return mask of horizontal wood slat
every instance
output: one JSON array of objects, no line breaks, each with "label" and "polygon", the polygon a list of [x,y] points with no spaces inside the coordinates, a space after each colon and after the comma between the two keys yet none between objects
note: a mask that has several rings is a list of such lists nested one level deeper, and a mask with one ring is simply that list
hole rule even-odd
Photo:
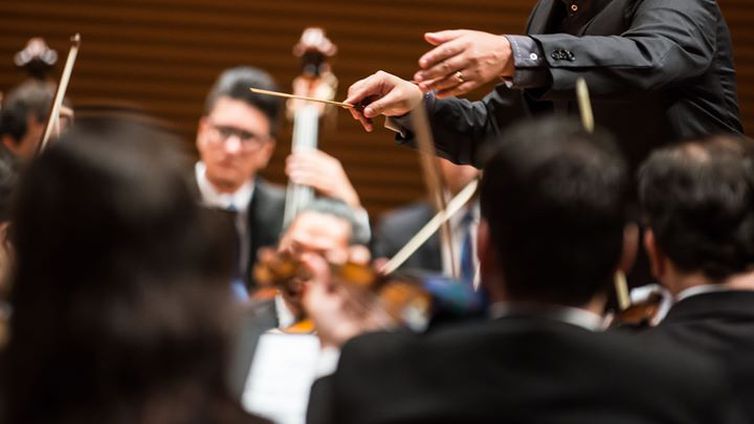
[{"label": "horizontal wood slat", "polygon": [[[24,77],[12,65],[12,56],[31,36],[42,35],[63,56],[67,50],[67,38],[76,31],[82,33],[83,45],[69,91],[73,103],[107,99],[115,99],[138,104],[159,117],[174,123],[188,141],[192,141],[206,92],[217,74],[224,68],[240,64],[251,64],[265,69],[275,76],[282,89],[287,90],[297,71],[297,60],[289,53],[304,27],[314,25],[324,26],[340,50],[333,67],[341,82],[338,95],[343,98],[348,84],[380,68],[410,78],[416,68],[416,59],[429,48],[422,38],[423,32],[441,29],[468,28],[499,33],[517,33],[521,31],[534,0],[413,0],[409,1],[297,0],[270,1],[248,0],[3,0],[0,4],[0,90],[6,90]],[[422,196],[423,188],[415,153],[392,142],[392,134],[384,130],[368,135],[344,113],[339,116],[338,129],[323,136],[322,148],[341,159],[369,211],[374,215]],[[750,0],[719,0],[734,36],[741,106],[747,130],[754,131],[754,2]],[[265,175],[276,182],[284,182],[283,161],[289,150],[290,128],[289,124],[280,139],[275,157]],[[483,89],[469,97],[477,98],[485,93]]]}]

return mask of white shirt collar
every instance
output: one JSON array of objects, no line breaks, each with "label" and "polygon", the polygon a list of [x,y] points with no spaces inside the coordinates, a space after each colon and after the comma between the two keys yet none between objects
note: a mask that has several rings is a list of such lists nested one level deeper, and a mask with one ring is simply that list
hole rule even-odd
[{"label": "white shirt collar", "polygon": [[704,285],[700,285],[691,287],[681,291],[675,297],[675,301],[676,303],[693,296],[701,295],[701,294],[717,292],[730,291],[731,289],[721,284],[708,284]]},{"label": "white shirt collar", "polygon": [[245,213],[248,207],[254,192],[254,180],[253,178],[244,183],[240,188],[233,193],[220,193],[208,179],[206,175],[206,166],[201,160],[195,164],[195,173],[198,186],[201,193],[204,204],[208,206],[224,209],[229,209],[232,205],[239,213]]},{"label": "white shirt collar", "polygon": [[576,326],[591,331],[602,331],[604,328],[604,318],[587,310],[573,307],[558,305],[548,305],[544,306],[520,303],[499,302],[491,305],[489,310],[490,316],[494,319],[517,315],[543,317]]}]

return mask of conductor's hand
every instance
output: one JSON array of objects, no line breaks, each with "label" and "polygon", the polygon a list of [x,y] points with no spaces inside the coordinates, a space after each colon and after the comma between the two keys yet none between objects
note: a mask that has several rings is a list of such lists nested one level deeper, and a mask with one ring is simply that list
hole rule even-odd
[{"label": "conductor's hand", "polygon": [[514,66],[510,41],[504,36],[469,30],[448,30],[425,34],[425,40],[436,47],[422,56],[419,60],[420,70],[413,76],[423,91],[436,90],[438,98],[460,95],[467,93],[499,77],[512,77],[514,72]]},{"label": "conductor's hand", "polygon": [[422,91],[415,84],[383,71],[380,71],[355,83],[349,88],[346,102],[355,105],[364,105],[363,109],[359,107],[349,109],[354,119],[358,119],[367,131],[373,131],[372,118],[382,115],[389,116],[397,116],[406,114],[422,103],[423,97]]}]

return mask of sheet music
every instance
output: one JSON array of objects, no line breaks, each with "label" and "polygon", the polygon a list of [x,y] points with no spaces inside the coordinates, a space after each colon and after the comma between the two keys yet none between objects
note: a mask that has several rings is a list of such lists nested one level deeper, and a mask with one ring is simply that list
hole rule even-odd
[{"label": "sheet music", "polygon": [[285,334],[277,332],[269,332],[262,335],[257,346],[242,397],[242,406],[248,411],[268,418],[279,424],[304,424],[311,385],[317,377],[317,370],[320,353],[320,344],[317,336],[305,334]]}]

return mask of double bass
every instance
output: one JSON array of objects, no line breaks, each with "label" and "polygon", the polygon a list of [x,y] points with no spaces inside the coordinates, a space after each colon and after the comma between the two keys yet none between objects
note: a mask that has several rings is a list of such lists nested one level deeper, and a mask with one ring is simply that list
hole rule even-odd
[{"label": "double bass", "polygon": [[[301,65],[301,74],[293,80],[294,95],[330,100],[334,100],[336,93],[338,81],[332,72],[329,61],[337,52],[337,48],[326,35],[324,30],[320,28],[306,28],[303,33],[299,42],[293,48],[294,55],[299,57]],[[317,148],[320,123],[322,116],[335,116],[332,107],[324,104],[292,99],[287,104],[288,117],[293,119],[292,152],[298,152]],[[290,182],[287,186],[285,208],[283,224],[285,228],[303,208],[314,198],[314,193],[312,188]]]}]

